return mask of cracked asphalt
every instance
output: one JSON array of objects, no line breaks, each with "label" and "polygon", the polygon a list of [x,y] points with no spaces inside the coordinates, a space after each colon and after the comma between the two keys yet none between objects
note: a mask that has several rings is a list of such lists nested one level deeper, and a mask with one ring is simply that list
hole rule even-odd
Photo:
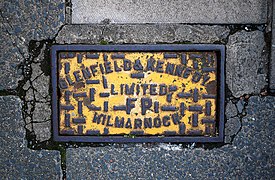
[{"label": "cracked asphalt", "polygon": [[[274,70],[269,68],[274,64],[272,45],[273,41],[272,36],[272,0],[256,1],[263,4],[258,7],[253,5],[257,10],[253,16],[225,20],[221,19],[215,23],[203,23],[191,18],[182,23],[114,23],[113,19],[97,23],[89,23],[81,24],[74,22],[78,18],[82,18],[74,5],[86,5],[74,0],[53,0],[48,2],[18,1],[11,1],[5,0],[0,2],[1,41],[0,60],[0,127],[1,144],[0,167],[1,179],[141,179],[236,179],[274,179],[275,171],[275,140],[274,136],[275,122],[275,99],[272,87]],[[196,143],[170,144],[148,143],[140,144],[64,143],[54,142],[52,137],[50,69],[50,47],[54,44],[157,44],[160,43],[176,44],[181,43],[217,43],[226,45],[226,90],[225,137],[223,143]],[[234,8],[234,4],[229,3],[228,6]],[[221,17],[227,17],[225,13]]]}]

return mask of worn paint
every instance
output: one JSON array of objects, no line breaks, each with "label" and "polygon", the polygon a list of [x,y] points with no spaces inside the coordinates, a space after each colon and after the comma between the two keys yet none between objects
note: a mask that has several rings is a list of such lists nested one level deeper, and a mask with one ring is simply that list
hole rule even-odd
[{"label": "worn paint", "polygon": [[[214,51],[202,52],[195,52],[88,52],[72,52],[74,53],[63,52],[59,53],[58,64],[59,71],[60,109],[59,117],[61,134],[69,134],[80,135],[93,132],[93,135],[101,134],[116,135],[120,134],[127,135],[138,132],[144,135],[198,135],[211,136],[215,136],[216,128],[217,62],[216,54]],[[156,123],[156,127],[149,128],[144,126],[144,118],[152,118],[152,123],[154,127],[154,118],[159,118],[161,119],[161,124]],[[152,103],[142,116],[142,98],[147,98]],[[114,106],[126,106],[127,102],[127,98],[137,98],[128,102],[130,106],[127,114],[126,110],[114,110]],[[185,130],[181,130],[179,124],[173,122],[172,115],[177,113],[180,117],[180,123],[185,126]],[[125,84],[131,87],[132,83],[135,83],[133,95],[125,95]],[[134,70],[133,66],[129,71],[124,69],[124,65],[125,59],[131,62],[132,65],[136,63],[135,68],[140,70]],[[101,118],[100,124],[93,122],[95,115],[107,115],[104,123]],[[153,58],[156,62],[154,65],[155,71],[147,70],[148,60]],[[115,127],[115,117],[120,119],[124,117],[124,127]],[[168,88],[166,95],[159,95],[160,89],[160,84],[165,84]],[[184,68],[180,76],[175,75],[175,70],[177,65]],[[147,84],[150,86],[145,95],[143,95],[142,85]],[[166,68],[170,62],[175,69],[166,73]],[[165,111],[166,106],[172,106],[176,108],[176,111]],[[135,121],[139,123],[141,119],[142,125],[135,128]],[[182,108],[181,103],[184,103],[184,114],[181,114]],[[63,106],[70,106],[72,110],[61,108]],[[140,86],[140,94],[136,93],[137,86]],[[94,110],[91,106],[100,108],[102,110]],[[121,87],[122,83],[124,92],[121,96]],[[156,72],[157,62],[159,62],[158,72]],[[106,75],[106,68],[110,67],[109,71]],[[104,69],[105,73],[103,75],[100,68]],[[91,98],[91,90],[95,96]],[[128,127],[125,127],[129,117]],[[159,104],[158,110],[154,105]],[[154,86],[157,90],[155,96]],[[86,74],[81,70],[86,69]],[[149,105],[147,100],[144,105]],[[150,94],[150,87],[153,89]],[[145,77],[140,77],[141,73]],[[97,84],[87,84],[89,83],[99,83]],[[198,93],[197,97],[193,94]],[[132,75],[138,73],[140,75]],[[108,122],[108,115],[110,118]]]}]

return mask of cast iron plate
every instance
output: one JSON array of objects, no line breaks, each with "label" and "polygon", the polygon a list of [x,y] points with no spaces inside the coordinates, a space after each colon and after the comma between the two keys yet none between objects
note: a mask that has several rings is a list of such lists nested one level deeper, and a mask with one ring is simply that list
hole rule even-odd
[{"label": "cast iron plate", "polygon": [[53,129],[54,141],[93,142],[222,142],[224,125],[224,69],[225,47],[221,45],[197,44],[195,45],[54,45],[51,52],[52,72],[52,85],[53,91],[52,95]]}]

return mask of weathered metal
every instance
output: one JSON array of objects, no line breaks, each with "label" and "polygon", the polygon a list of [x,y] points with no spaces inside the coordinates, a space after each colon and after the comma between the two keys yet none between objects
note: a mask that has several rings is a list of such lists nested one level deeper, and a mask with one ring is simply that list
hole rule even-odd
[{"label": "weathered metal", "polygon": [[102,142],[223,142],[224,110],[224,45],[112,45],[108,46],[84,45],[54,45],[52,49],[52,76],[53,98],[53,118],[54,140],[59,141]]}]

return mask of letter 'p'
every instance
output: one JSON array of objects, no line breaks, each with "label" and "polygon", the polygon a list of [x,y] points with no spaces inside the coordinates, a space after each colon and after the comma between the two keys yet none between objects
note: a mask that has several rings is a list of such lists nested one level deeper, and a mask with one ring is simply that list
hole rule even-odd
[{"label": "letter 'p'", "polygon": [[142,111],[142,115],[145,115],[146,111],[146,110],[150,109],[150,108],[152,105],[152,100],[149,98],[141,98],[141,105]]}]

